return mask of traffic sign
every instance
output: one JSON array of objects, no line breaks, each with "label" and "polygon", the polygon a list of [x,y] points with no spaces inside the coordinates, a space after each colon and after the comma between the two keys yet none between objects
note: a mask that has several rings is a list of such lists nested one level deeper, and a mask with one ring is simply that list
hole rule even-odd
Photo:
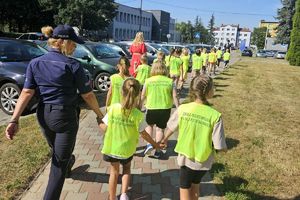
[{"label": "traffic sign", "polygon": [[171,38],[171,34],[167,34],[167,38],[170,39]]},{"label": "traffic sign", "polygon": [[196,32],[194,35],[195,38],[199,39],[201,34],[199,33],[201,32]]}]

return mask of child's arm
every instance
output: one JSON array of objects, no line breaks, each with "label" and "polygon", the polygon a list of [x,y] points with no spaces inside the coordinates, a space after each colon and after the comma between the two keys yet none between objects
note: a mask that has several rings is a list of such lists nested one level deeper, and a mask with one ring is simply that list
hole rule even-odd
[{"label": "child's arm", "polygon": [[218,152],[225,152],[227,151],[227,147],[225,137],[223,123],[221,116],[220,118],[216,124],[215,125],[213,129],[212,138],[214,149]]},{"label": "child's arm", "polygon": [[161,146],[165,148],[167,147],[167,142],[169,138],[174,132],[172,131],[168,128],[166,128],[165,132],[164,136],[165,135],[162,141],[161,142]]},{"label": "child's arm", "polygon": [[172,90],[173,102],[176,107],[177,109],[179,105],[179,100],[178,100],[176,88],[173,88]]},{"label": "child's arm", "polygon": [[144,104],[144,102],[146,98],[146,88],[145,83],[142,90],[140,105],[140,108],[142,108]]},{"label": "child's arm", "polygon": [[99,128],[103,131],[104,135],[105,133],[107,128],[108,120],[108,114],[107,114],[102,118],[104,119],[99,119],[98,117],[96,118],[98,123]]},{"label": "child's arm", "polygon": [[110,105],[111,101],[112,87],[112,86],[111,84],[107,93],[106,104],[106,110],[107,112],[107,107]]},{"label": "child's arm", "polygon": [[143,138],[144,139],[148,142],[156,149],[160,149],[160,147],[152,138],[151,136],[150,138],[150,136],[145,130],[141,132],[140,133]]}]

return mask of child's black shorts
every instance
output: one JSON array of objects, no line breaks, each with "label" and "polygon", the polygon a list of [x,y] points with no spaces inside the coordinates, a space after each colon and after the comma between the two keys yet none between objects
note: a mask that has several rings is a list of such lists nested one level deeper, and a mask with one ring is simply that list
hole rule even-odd
[{"label": "child's black shorts", "polygon": [[147,124],[151,125],[155,125],[160,128],[163,129],[165,129],[167,125],[167,123],[170,117],[171,111],[171,109],[156,109],[154,110],[147,110],[146,116],[146,120]]},{"label": "child's black shorts", "polygon": [[182,166],[180,169],[180,188],[187,189],[191,188],[191,184],[198,184],[200,183],[202,178],[205,174],[208,171],[204,170],[195,170],[188,168],[190,167]]},{"label": "child's black shorts", "polygon": [[112,162],[110,163],[115,162],[120,162],[120,164],[125,165],[129,163],[133,158],[133,156],[130,157],[126,159],[120,159],[114,158],[110,156],[103,154],[103,160],[107,161],[108,162]]}]

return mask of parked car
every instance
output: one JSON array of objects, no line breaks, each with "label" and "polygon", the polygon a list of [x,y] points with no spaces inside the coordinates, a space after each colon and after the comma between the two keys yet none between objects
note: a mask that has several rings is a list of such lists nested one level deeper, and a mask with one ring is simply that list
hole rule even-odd
[{"label": "parked car", "polygon": [[251,50],[250,49],[246,49],[242,51],[241,54],[243,56],[247,56],[252,57],[253,54]]},{"label": "parked car", "polygon": [[177,49],[175,48],[180,48],[181,49],[185,47],[184,45],[176,44],[160,44],[160,46],[161,46],[169,51],[171,51],[172,48]]},{"label": "parked car", "polygon": [[266,50],[266,53],[267,57],[274,57],[275,53],[274,51],[270,50]]},{"label": "parked car", "polygon": [[279,52],[275,53],[274,57],[278,59],[285,59],[286,53],[287,52],[277,51]]},{"label": "parked car", "polygon": [[41,41],[47,40],[48,38],[44,35],[42,33],[36,32],[31,32],[29,33],[25,33],[18,37],[17,39],[25,40],[33,42],[38,43]]},{"label": "parked car", "polygon": [[[0,106],[1,110],[7,114],[12,115],[15,109],[15,106],[19,97],[24,84],[25,78],[26,69],[31,59],[35,58],[42,55],[46,53],[47,51],[34,43],[26,41],[13,39],[4,38],[0,38]],[[29,112],[35,109],[39,98],[38,93],[36,93],[27,106],[24,112]],[[91,75],[88,70],[85,69],[85,72],[88,78],[91,82],[92,87],[92,79]]]},{"label": "parked car", "polygon": [[206,44],[190,44],[188,45],[184,46],[187,48],[188,48],[191,54],[195,53],[196,49],[198,49],[203,48],[201,49],[206,48],[207,50],[207,52],[209,52],[211,48],[211,46]]},{"label": "parked car", "polygon": [[261,57],[266,58],[267,56],[267,54],[265,50],[258,50],[256,54],[256,57]]},{"label": "parked car", "polygon": [[[105,43],[87,42],[84,44],[77,44],[76,48],[72,56],[81,62],[84,68],[88,70],[92,75],[94,82],[95,89],[100,90],[98,91],[104,92],[108,91],[111,83],[110,78],[111,75],[117,73],[117,69],[116,67],[121,55],[115,50]],[[47,44],[45,41],[41,46],[47,49]]]}]

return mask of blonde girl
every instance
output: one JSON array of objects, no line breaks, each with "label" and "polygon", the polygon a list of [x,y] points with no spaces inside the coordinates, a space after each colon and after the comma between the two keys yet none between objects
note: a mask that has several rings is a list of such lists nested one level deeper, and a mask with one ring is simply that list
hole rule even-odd
[{"label": "blonde girl", "polygon": [[166,145],[169,137],[178,129],[178,138],[175,150],[178,154],[178,164],[180,167],[180,199],[187,200],[198,200],[199,194],[199,183],[204,175],[212,166],[214,159],[214,150],[226,150],[227,146],[226,145],[222,119],[221,114],[210,106],[207,99],[213,97],[213,82],[211,78],[205,75],[199,75],[192,79],[190,87],[190,98],[191,102],[186,104],[182,104],[172,115],[167,124],[167,128],[165,133],[165,137],[162,141],[162,145]]},{"label": "blonde girl", "polygon": [[201,53],[201,55],[203,62],[203,66],[202,69],[204,70],[202,70],[204,74],[207,72],[208,68],[208,55],[206,47],[205,49],[204,47]]},{"label": "blonde girl", "polygon": [[182,79],[183,75],[183,63],[180,57],[181,51],[181,49],[177,48],[175,51],[174,56],[172,56],[170,57],[170,61],[169,66],[170,64],[169,70],[170,78],[172,78],[175,83],[176,89],[178,86],[179,79]]},{"label": "blonde girl", "polygon": [[123,167],[122,183],[120,200],[128,200],[127,192],[130,181],[130,175],[131,161],[138,145],[139,134],[148,142],[157,149],[159,149],[159,145],[153,141],[151,137],[145,132],[145,127],[142,123],[144,116],[142,112],[138,109],[140,98],[140,84],[135,78],[128,78],[123,82],[121,93],[123,97],[121,103],[117,103],[110,106],[108,112],[103,119],[103,123],[100,124],[100,128],[105,132],[104,143],[102,150],[103,158],[106,161],[110,163],[109,192],[109,199],[113,200],[117,199],[116,192],[117,185],[120,168],[120,163]]},{"label": "blonde girl", "polygon": [[129,72],[130,64],[129,60],[125,57],[121,57],[117,65],[119,72],[118,74],[115,74],[110,77],[111,83],[110,87],[107,94],[106,103],[106,109],[111,105],[115,103],[120,103],[121,101],[121,87],[123,83],[124,80],[130,76]]},{"label": "blonde girl", "polygon": [[[145,106],[147,110],[146,117],[146,121],[149,126],[147,127],[147,131],[151,136],[154,135],[153,126],[156,125],[155,138],[156,142],[160,142],[163,137],[163,131],[170,116],[171,110],[173,102],[177,108],[179,104],[177,96],[175,84],[173,83],[172,79],[168,78],[168,71],[163,62],[158,61],[153,64],[151,71],[151,77],[147,79],[143,88],[141,102],[143,103],[146,99],[146,104]],[[152,144],[147,144],[143,154],[148,154],[153,148]],[[162,156],[162,152],[157,150],[154,154],[154,158],[159,158]]]},{"label": "blonde girl", "polygon": [[212,48],[210,54],[209,52],[208,59],[209,66],[208,71],[210,76],[211,75],[212,71],[215,76],[215,71],[217,59],[217,54],[215,52],[215,48]]},{"label": "blonde girl", "polygon": [[150,74],[151,68],[148,64],[148,59],[146,55],[143,55],[141,58],[141,65],[139,65],[136,71],[137,73],[136,79],[138,80],[141,85],[144,85],[146,79],[149,78]]},{"label": "blonde girl", "polygon": [[153,63],[157,61],[160,61],[165,63],[165,56],[164,52],[160,51],[158,51],[157,54],[157,58],[153,60]]},{"label": "blonde girl", "polygon": [[183,72],[182,74],[182,78],[181,78],[182,80],[179,85],[180,90],[181,89],[183,85],[183,84],[186,80],[187,79],[187,75],[188,71],[190,58],[189,51],[187,48],[183,48],[182,51],[181,57],[180,57],[182,61],[182,68]]}]

